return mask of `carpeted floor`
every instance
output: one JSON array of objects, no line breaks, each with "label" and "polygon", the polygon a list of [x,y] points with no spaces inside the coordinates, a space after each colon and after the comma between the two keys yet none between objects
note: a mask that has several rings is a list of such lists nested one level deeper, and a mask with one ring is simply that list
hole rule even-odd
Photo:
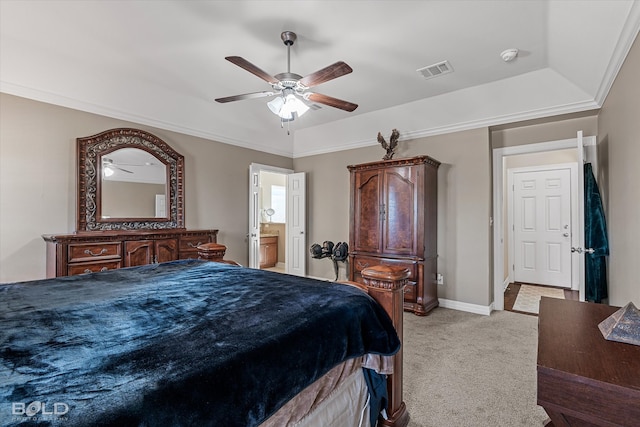
[{"label": "carpeted floor", "polygon": [[519,311],[538,314],[540,298],[543,296],[561,299],[564,299],[564,290],[562,289],[545,286],[541,286],[522,284],[518,292],[513,308],[514,311]]},{"label": "carpeted floor", "polygon": [[542,426],[547,418],[542,408],[536,405],[536,383],[537,317],[505,311],[494,312],[491,317],[442,308],[437,308],[429,315],[422,318],[406,312],[404,318],[404,399],[411,417],[408,427],[482,427],[486,426],[523,427]]}]

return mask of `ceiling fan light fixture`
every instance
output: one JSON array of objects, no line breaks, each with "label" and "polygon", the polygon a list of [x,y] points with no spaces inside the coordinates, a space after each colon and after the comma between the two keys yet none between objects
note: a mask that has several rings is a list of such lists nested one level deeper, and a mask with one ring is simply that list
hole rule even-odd
[{"label": "ceiling fan light fixture", "polygon": [[310,109],[306,104],[296,97],[294,93],[290,93],[286,95],[279,96],[268,102],[267,105],[271,111],[285,121],[291,121],[298,117],[302,116],[304,114]]},{"label": "ceiling fan light fixture", "polygon": [[306,113],[309,109],[309,107],[292,93],[285,97],[284,105],[281,111],[282,111],[286,114],[293,116],[299,117]]},{"label": "ceiling fan light fixture", "polygon": [[267,103],[267,105],[272,112],[277,115],[280,115],[280,112],[284,103],[284,99],[282,96],[278,96],[272,100]]},{"label": "ceiling fan light fixture", "polygon": [[106,165],[108,166],[104,166],[103,171],[105,177],[109,177],[113,175],[114,173],[114,171],[110,166]]}]

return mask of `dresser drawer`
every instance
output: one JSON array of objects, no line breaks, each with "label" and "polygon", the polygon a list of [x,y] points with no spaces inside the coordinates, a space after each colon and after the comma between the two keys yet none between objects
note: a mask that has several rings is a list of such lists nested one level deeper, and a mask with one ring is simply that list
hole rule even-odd
[{"label": "dresser drawer", "polygon": [[72,244],[68,245],[68,263],[74,262],[85,261],[96,259],[105,259],[120,258],[121,254],[121,242],[106,242],[104,243],[94,243]]},{"label": "dresser drawer", "polygon": [[115,260],[113,261],[109,261],[86,263],[82,263],[72,264],[68,265],[68,275],[70,276],[88,273],[97,272],[121,268],[121,260]]},{"label": "dresser drawer", "polygon": [[192,252],[196,254],[195,258],[197,258],[197,246],[205,243],[209,243],[210,239],[208,234],[203,234],[199,235],[195,235],[181,236],[179,240],[179,252]]},{"label": "dresser drawer", "polygon": [[404,289],[404,299],[405,301],[414,302],[416,301],[416,286],[415,282],[409,282],[408,280],[408,282]]}]

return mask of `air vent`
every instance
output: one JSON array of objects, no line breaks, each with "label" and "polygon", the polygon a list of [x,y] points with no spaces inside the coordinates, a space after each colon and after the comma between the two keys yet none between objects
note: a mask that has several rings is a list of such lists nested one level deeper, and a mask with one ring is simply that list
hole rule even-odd
[{"label": "air vent", "polygon": [[426,79],[428,79],[452,72],[453,69],[448,61],[444,61],[416,70]]}]

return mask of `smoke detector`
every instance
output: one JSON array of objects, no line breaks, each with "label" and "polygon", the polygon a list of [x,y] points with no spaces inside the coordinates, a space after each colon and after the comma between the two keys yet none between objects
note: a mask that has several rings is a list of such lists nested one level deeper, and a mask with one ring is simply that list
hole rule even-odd
[{"label": "smoke detector", "polygon": [[510,49],[508,49],[503,51],[500,55],[504,62],[510,62],[512,61],[517,57],[518,53],[518,49],[514,48]]}]

